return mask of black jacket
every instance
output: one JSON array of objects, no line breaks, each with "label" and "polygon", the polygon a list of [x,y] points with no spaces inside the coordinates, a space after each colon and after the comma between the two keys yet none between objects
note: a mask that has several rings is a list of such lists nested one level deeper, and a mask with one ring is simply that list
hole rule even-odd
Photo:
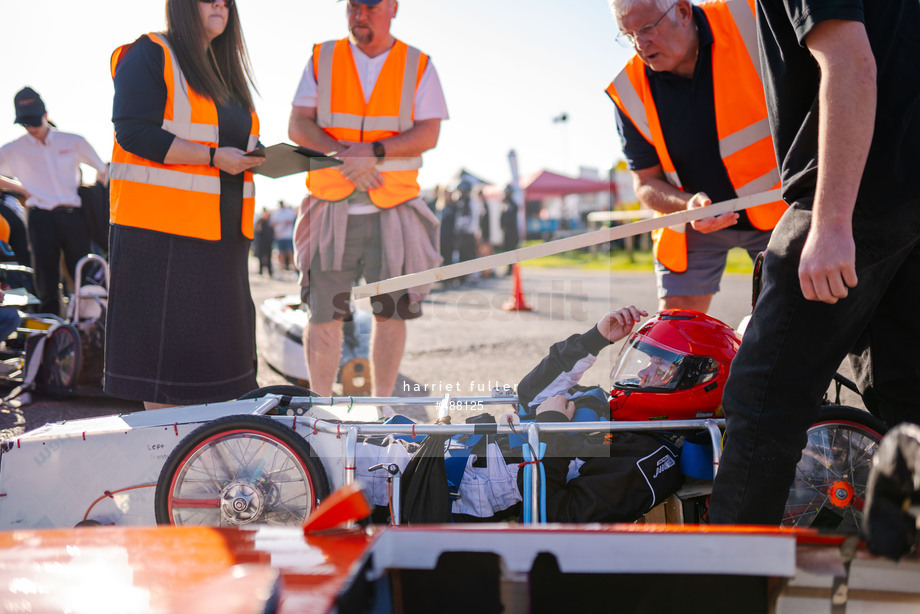
[{"label": "black jacket", "polygon": [[[682,481],[675,444],[669,438],[655,434],[620,432],[597,432],[590,434],[543,434],[540,439],[548,445],[543,460],[546,479],[547,520],[551,522],[633,522],[679,488]],[[581,335],[574,335],[552,346],[546,358],[521,381],[518,390],[525,416],[536,412],[537,406],[549,397],[562,394],[575,401],[576,408],[587,407],[609,417],[609,407],[597,401],[597,396],[584,394],[586,389],[576,386],[582,375],[595,361],[600,350],[610,344],[595,327]],[[566,416],[557,412],[544,412],[535,418],[539,422],[566,422]],[[574,477],[566,481],[573,460],[578,469]],[[518,476],[519,487],[523,490],[523,470]]]}]

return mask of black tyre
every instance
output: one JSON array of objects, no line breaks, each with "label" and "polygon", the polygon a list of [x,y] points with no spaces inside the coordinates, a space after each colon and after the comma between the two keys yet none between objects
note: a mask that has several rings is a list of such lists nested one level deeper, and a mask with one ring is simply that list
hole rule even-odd
[{"label": "black tyre", "polygon": [[812,527],[840,533],[860,533],[867,485],[873,457],[887,429],[884,423],[867,412],[847,406],[824,406],[821,411],[819,419],[808,431],[808,441],[796,469],[796,475],[787,500],[782,525],[793,527]]},{"label": "black tyre", "polygon": [[203,425],[184,438],[169,456],[161,471],[155,493],[155,516],[158,524],[222,526],[237,526],[249,524],[299,525],[330,492],[325,471],[305,440],[289,427],[263,416],[228,416]]},{"label": "black tyre", "polygon": [[74,326],[67,324],[61,324],[46,338],[42,357],[41,369],[38,378],[41,390],[54,396],[61,397],[69,396],[76,386],[82,364],[82,355],[80,334]]}]

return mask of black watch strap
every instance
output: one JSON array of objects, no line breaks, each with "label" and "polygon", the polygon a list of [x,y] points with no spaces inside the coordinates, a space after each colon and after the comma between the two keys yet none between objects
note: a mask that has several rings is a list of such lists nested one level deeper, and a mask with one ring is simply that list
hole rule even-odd
[{"label": "black watch strap", "polygon": [[382,162],[384,160],[386,153],[384,145],[381,141],[373,142],[373,152],[376,157],[378,162]]}]

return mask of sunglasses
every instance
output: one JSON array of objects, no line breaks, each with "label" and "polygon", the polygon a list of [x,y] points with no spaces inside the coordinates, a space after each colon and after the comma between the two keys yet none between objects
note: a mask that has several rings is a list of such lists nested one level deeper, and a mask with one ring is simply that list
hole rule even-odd
[{"label": "sunglasses", "polygon": [[24,118],[18,121],[19,125],[30,127],[38,127],[42,125],[43,121],[43,117],[35,117],[33,118]]},{"label": "sunglasses", "polygon": [[[229,9],[233,7],[234,3],[235,0],[224,0],[224,5]],[[199,2],[208,4],[212,4],[218,0],[199,0]]]}]

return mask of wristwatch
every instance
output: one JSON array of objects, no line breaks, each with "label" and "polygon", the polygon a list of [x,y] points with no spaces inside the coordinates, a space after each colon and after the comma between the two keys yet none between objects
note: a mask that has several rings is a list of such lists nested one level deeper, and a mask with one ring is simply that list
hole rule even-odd
[{"label": "wristwatch", "polygon": [[373,152],[376,157],[378,162],[383,162],[386,154],[385,147],[381,141],[377,141],[372,144],[373,148]]}]

